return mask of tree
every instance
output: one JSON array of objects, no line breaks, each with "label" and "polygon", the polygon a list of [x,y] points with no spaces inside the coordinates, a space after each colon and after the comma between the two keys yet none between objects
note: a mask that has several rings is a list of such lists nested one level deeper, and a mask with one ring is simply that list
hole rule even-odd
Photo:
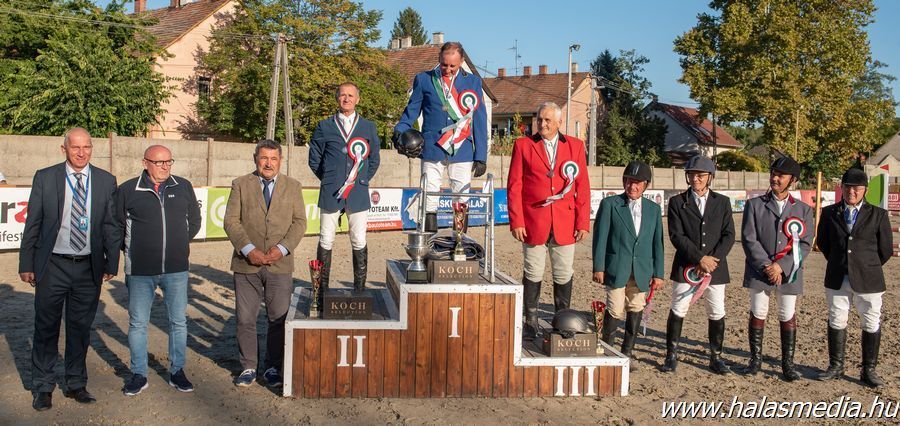
[{"label": "tree", "polygon": [[[317,122],[336,111],[335,91],[340,83],[351,80],[361,88],[361,99],[357,110],[377,124],[381,135],[390,135],[389,126],[398,120],[406,101],[406,83],[398,71],[388,66],[383,52],[366,44],[380,38],[377,25],[381,18],[380,11],[365,11],[359,3],[346,0],[306,0],[298,9],[296,0],[246,0],[238,4],[233,15],[226,17],[212,33],[210,50],[199,54],[199,67],[202,74],[211,77],[210,96],[197,102],[200,118],[214,131],[248,141],[257,140],[265,135],[275,43],[271,35],[281,33],[289,38],[291,92],[296,138],[302,144],[310,138]],[[284,130],[280,111],[276,139],[284,141]]]},{"label": "tree", "polygon": [[652,165],[665,167],[670,164],[667,154],[663,151],[666,132],[666,127],[662,120],[654,117],[644,108],[643,101],[649,94],[651,83],[642,75],[643,65],[650,63],[648,59],[632,50],[622,50],[617,57],[605,49],[590,65],[592,74],[600,79],[605,88],[600,90],[607,110],[599,117],[598,150],[598,161],[602,164],[622,166],[633,160],[638,159]]},{"label": "tree", "polygon": [[422,23],[421,17],[417,11],[410,6],[401,11],[395,23],[391,32],[391,39],[399,39],[408,36],[412,38],[412,45],[425,45],[428,41],[428,35]]},{"label": "tree", "polygon": [[84,127],[93,135],[115,132],[124,135],[142,135],[162,111],[160,104],[170,96],[163,76],[154,69],[155,58],[164,54],[156,45],[152,36],[138,27],[149,22],[127,16],[124,12],[123,2],[113,1],[103,11],[87,1],[46,1],[36,3],[16,2],[6,8],[16,12],[0,16],[0,83],[0,131],[7,133],[57,135],[74,126]]},{"label": "tree", "polygon": [[813,0],[802,2],[762,2],[758,0],[712,0],[709,7],[715,12],[699,14],[697,26],[675,39],[675,51],[681,56],[682,82],[690,87],[692,97],[700,102],[702,116],[714,111],[719,121],[727,123],[738,122],[763,125],[763,139],[769,148],[793,155],[811,171],[820,170],[831,176],[837,175],[863,152],[869,152],[879,130],[893,117],[893,100],[889,90],[872,90],[874,81],[883,81],[884,75],[877,72],[879,63],[871,58],[865,28],[871,22],[874,8],[871,0],[836,2],[829,0]]},{"label": "tree", "polygon": [[768,168],[757,159],[745,153],[734,150],[730,150],[721,153],[716,156],[716,166],[718,170],[731,171],[765,172]]}]

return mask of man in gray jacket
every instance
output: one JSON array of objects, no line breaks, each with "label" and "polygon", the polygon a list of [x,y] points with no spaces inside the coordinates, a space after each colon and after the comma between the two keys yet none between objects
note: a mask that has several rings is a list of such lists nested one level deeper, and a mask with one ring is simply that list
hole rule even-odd
[{"label": "man in gray jacket", "polygon": [[763,334],[769,303],[769,297],[774,291],[777,296],[778,314],[780,325],[783,379],[787,381],[793,381],[801,378],[794,368],[793,359],[796,335],[796,302],[803,289],[802,264],[810,253],[814,232],[814,222],[812,208],[791,196],[789,192],[791,186],[798,180],[801,170],[800,166],[792,157],[783,157],[774,161],[770,168],[770,190],[765,194],[747,201],[743,215],[742,244],[746,256],[743,286],[749,289],[750,301],[750,315],[748,327],[750,358],[745,374],[755,375],[760,371]]}]

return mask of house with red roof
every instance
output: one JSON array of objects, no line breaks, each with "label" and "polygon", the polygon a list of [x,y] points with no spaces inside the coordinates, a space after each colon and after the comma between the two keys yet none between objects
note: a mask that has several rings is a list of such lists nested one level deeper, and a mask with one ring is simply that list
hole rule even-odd
[{"label": "house with red roof", "polygon": [[694,155],[701,154],[711,158],[719,153],[740,148],[744,145],[719,126],[715,126],[715,133],[711,121],[705,117],[701,117],[697,109],[654,101],[646,107],[649,114],[662,119],[667,126],[667,131],[664,150],[671,158],[673,165],[681,165]]}]

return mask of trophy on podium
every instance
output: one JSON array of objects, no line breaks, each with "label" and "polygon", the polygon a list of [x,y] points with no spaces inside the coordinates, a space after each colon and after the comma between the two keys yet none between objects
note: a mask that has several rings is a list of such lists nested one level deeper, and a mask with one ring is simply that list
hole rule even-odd
[{"label": "trophy on podium", "polygon": [[[599,342],[601,339],[601,331],[603,327],[604,314],[606,309],[606,304],[600,301],[596,300],[592,302],[591,307],[597,340]],[[603,350],[602,346],[598,344],[597,347],[597,355],[603,355]]]},{"label": "trophy on podium", "polygon": [[453,214],[453,228],[456,238],[456,242],[452,256],[453,261],[466,261],[467,259],[463,243],[463,236],[466,227],[468,210],[469,207],[467,203],[461,202],[452,202]]},{"label": "trophy on podium", "polygon": [[323,262],[317,259],[309,261],[309,266],[311,278],[312,295],[311,297],[309,315],[310,318],[317,317],[320,315],[321,305],[321,296],[320,292],[321,284],[321,270],[323,266]]}]

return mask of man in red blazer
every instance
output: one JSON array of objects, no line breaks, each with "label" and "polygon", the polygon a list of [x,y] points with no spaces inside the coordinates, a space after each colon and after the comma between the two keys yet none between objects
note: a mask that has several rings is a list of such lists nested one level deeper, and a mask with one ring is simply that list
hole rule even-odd
[{"label": "man in red blazer", "polygon": [[556,103],[546,102],[538,107],[536,122],[539,134],[520,138],[514,144],[507,182],[510,228],[514,237],[523,243],[524,261],[524,288],[525,326],[523,332],[525,338],[538,338],[538,317],[537,313],[541,283],[544,275],[546,254],[549,248],[554,288],[554,311],[569,308],[572,289],[575,243],[582,240],[590,230],[590,188],[586,164],[584,141],[559,133],[562,111]]}]

